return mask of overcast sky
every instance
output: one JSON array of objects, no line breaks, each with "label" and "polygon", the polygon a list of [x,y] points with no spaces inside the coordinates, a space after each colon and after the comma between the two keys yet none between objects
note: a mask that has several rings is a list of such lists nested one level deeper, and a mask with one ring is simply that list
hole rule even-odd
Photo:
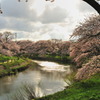
[{"label": "overcast sky", "polygon": [[0,31],[10,31],[14,33],[17,33],[17,39],[24,39],[36,41],[41,40],[56,39],[69,40],[69,38],[78,23],[82,22],[87,16],[91,16],[91,14],[97,14],[97,12],[90,6],[86,3],[81,0],[54,0],[56,1],[51,3],[51,2],[43,0],[27,0],[30,1],[26,3],[25,0],[21,0],[21,2],[18,2],[18,0],[0,0],[1,4],[1,7],[3,11],[3,14],[0,15]]}]

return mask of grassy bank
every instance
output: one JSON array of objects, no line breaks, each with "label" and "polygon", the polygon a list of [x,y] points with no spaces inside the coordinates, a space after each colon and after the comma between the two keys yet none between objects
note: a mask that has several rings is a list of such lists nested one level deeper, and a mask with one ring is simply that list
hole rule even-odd
[{"label": "grassy bank", "polygon": [[76,82],[68,88],[63,91],[56,93],[55,94],[40,98],[34,99],[37,100],[100,100],[100,73],[97,74],[93,76],[89,79],[80,81],[81,82]]},{"label": "grassy bank", "polygon": [[0,77],[2,77],[8,75],[15,74],[20,71],[24,70],[30,66],[31,66],[32,62],[33,63],[30,59],[24,58],[12,57],[1,55],[0,56]]},{"label": "grassy bank", "polygon": [[57,62],[61,64],[61,63],[64,64],[72,64],[73,63],[71,57],[68,55],[63,55],[63,56],[55,54],[49,54],[41,55],[41,56],[38,54],[23,54],[19,56],[27,57],[31,59],[40,60],[46,61],[50,61]]}]

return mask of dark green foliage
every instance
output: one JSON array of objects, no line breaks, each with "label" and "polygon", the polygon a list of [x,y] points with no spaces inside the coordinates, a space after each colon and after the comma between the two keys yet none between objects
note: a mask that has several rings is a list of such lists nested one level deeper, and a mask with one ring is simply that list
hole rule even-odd
[{"label": "dark green foliage", "polygon": [[35,54],[30,57],[28,58],[40,60],[53,61],[60,63],[61,63],[65,64],[63,63],[68,64],[72,64],[72,60],[70,56],[69,55],[65,55],[63,56],[57,55],[47,54],[42,57],[41,57],[37,54]]}]

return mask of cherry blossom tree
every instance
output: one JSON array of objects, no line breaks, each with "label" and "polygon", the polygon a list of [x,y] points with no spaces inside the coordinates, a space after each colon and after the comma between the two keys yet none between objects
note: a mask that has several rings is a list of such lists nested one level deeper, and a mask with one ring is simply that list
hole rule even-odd
[{"label": "cherry blossom tree", "polygon": [[10,41],[14,38],[14,34],[10,32],[6,31],[5,32],[1,34],[3,35],[2,38],[5,42],[9,42]]},{"label": "cherry blossom tree", "polygon": [[9,32],[5,31],[7,32],[1,33],[0,34],[0,53],[6,55],[10,56],[17,55],[18,54],[20,50],[20,46],[15,43],[17,42],[11,40],[15,37],[13,37],[13,33]]},{"label": "cherry blossom tree", "polygon": [[52,40],[42,40],[35,42],[25,40],[23,41],[17,41],[17,43],[20,47],[20,53],[22,53],[32,55],[32,54],[37,55],[43,57],[46,55],[53,55],[64,56],[62,55],[66,56],[64,55],[69,55],[69,52],[70,42],[66,41],[62,41],[54,39]]},{"label": "cherry blossom tree", "polygon": [[80,80],[89,78],[93,75],[100,72],[100,55],[96,56],[93,56],[88,63],[87,63],[83,65],[82,64],[82,68],[78,69],[78,71],[75,77],[75,79]]},{"label": "cherry blossom tree", "polygon": [[100,54],[100,15],[98,16],[94,15],[96,16],[93,16],[88,19],[86,19],[84,23],[80,23],[80,24],[74,31],[71,37],[72,38],[77,38],[77,40],[71,45],[70,50],[70,55],[77,64],[79,66],[86,62],[87,60],[88,62],[88,59],[94,56],[96,56]]}]

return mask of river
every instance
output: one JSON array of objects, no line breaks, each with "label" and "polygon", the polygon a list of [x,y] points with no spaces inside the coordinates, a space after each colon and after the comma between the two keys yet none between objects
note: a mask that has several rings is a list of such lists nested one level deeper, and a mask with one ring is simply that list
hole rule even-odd
[{"label": "river", "polygon": [[62,65],[57,63],[46,61],[39,61],[35,60],[33,61],[39,65],[32,67],[32,66],[28,69],[15,75],[3,77],[4,78],[0,78],[0,100],[29,100],[29,98],[30,94],[35,96],[36,97],[40,97],[51,94],[55,93],[62,90],[71,83],[71,82],[68,77],[70,76],[73,71],[70,67],[70,65]]}]

